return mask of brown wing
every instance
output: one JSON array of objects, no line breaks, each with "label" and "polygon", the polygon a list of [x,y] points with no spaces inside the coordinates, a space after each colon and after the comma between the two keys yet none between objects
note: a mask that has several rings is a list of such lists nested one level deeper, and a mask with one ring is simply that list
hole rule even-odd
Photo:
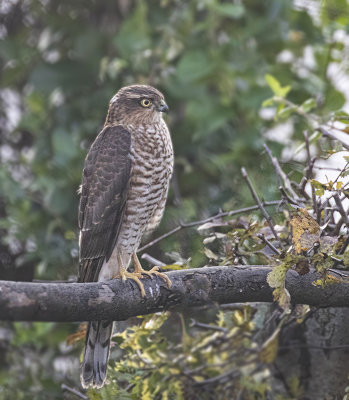
[{"label": "brown wing", "polygon": [[121,126],[114,126],[104,128],[93,143],[85,160],[83,174],[79,212],[80,241],[79,252],[80,267],[79,272],[79,282],[96,281],[104,261],[110,258],[120,230],[124,212],[131,169],[130,149],[131,141],[131,134]]}]

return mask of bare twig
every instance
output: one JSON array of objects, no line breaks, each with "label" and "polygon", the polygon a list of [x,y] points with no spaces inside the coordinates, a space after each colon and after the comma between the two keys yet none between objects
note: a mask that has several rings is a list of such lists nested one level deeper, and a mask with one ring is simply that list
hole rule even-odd
[{"label": "bare twig", "polygon": [[313,186],[312,187],[312,197],[313,205],[314,215],[316,216],[316,220],[319,225],[320,223],[320,214],[318,205],[315,193],[315,190]]},{"label": "bare twig", "polygon": [[280,255],[281,253],[267,238],[266,239],[264,235],[260,233],[261,234],[257,234],[257,238],[258,237],[271,249],[277,254]]},{"label": "bare twig", "polygon": [[306,171],[305,170],[305,175],[307,180],[311,179],[313,175],[312,171],[316,160],[313,161],[311,157],[309,140],[307,131],[304,131],[303,133],[305,141],[305,145],[307,154],[307,159],[308,163]]},{"label": "bare twig", "polygon": [[342,217],[343,221],[348,228],[349,228],[349,224],[348,215],[347,215],[348,213],[344,210],[343,205],[341,201],[338,193],[336,192],[334,195],[334,199],[336,203],[338,210]]},{"label": "bare twig", "polygon": [[280,184],[284,185],[285,189],[287,189],[293,198],[298,199],[298,197],[294,190],[293,190],[290,182],[289,179],[282,169],[279,163],[277,158],[273,156],[271,151],[268,146],[264,143],[264,147],[275,169],[276,173],[279,178]]},{"label": "bare twig", "polygon": [[306,184],[307,184],[308,180],[305,176],[303,176],[300,183],[298,187],[299,192],[300,192],[307,201],[308,199],[309,201],[310,197],[307,192],[306,194],[305,188]]},{"label": "bare twig", "polygon": [[[327,270],[338,275],[343,278],[349,278],[349,275],[341,272],[337,270],[330,268]],[[333,260],[338,262],[341,260],[334,259],[336,258],[332,257],[330,258],[333,259]]]},{"label": "bare twig", "polygon": [[230,379],[235,377],[239,376],[240,372],[236,369],[232,369],[234,370],[230,370],[220,375],[218,375],[212,378],[207,379],[202,381],[196,382],[193,384],[196,386],[201,386],[210,384],[217,383],[220,381],[224,381],[225,379],[229,377]]},{"label": "bare twig", "polygon": [[253,186],[244,167],[242,167],[241,170],[243,176],[246,181],[249,188],[251,192],[252,196],[258,205],[258,206],[262,212],[275,238],[280,242],[280,246],[282,246],[282,244],[274,227],[272,220],[270,216],[265,209],[256,192],[253,187]]},{"label": "bare twig", "polygon": [[191,321],[190,326],[199,328],[206,329],[223,332],[223,333],[227,333],[228,331],[226,328],[208,324],[202,323],[199,322],[192,318]]},{"label": "bare twig", "polygon": [[[303,132],[305,140],[307,154],[308,164],[308,166],[306,170],[306,176],[307,180],[311,179],[313,176],[313,169],[316,158],[311,158],[310,147],[308,135],[307,131]],[[314,215],[316,216],[316,220],[320,225],[320,220],[321,214],[320,214],[318,205],[315,193],[315,190],[312,184],[311,186],[312,198]]]},{"label": "bare twig", "polygon": [[[142,247],[138,249],[138,253],[143,251],[159,242],[183,229],[188,228],[195,227],[193,226],[201,225],[219,218],[227,217],[228,216],[232,216],[244,213],[257,210],[261,207],[257,206],[250,206],[252,207],[240,208],[242,209],[233,210],[225,212],[221,212],[211,217],[201,220],[195,221],[188,223],[180,223],[178,226],[146,244]],[[281,201],[270,201],[268,202],[264,202],[262,203],[264,207],[271,206],[279,205]]]},{"label": "bare twig", "polygon": [[344,254],[345,251],[349,244],[349,236],[348,236],[342,247],[339,251],[338,254],[340,255]]},{"label": "bare twig", "polygon": [[184,228],[186,227],[182,224],[180,224],[180,225],[173,229],[169,231],[157,238],[148,243],[137,250],[137,253],[139,253],[154,245],[164,239],[174,234]]},{"label": "bare twig", "polygon": [[[336,224],[335,222],[335,225],[333,229],[332,234],[334,236],[338,236],[341,228],[344,222],[343,219],[342,215]],[[333,213],[332,214],[333,216]]]},{"label": "bare twig", "polygon": [[299,207],[302,207],[297,201],[291,198],[285,190],[283,186],[280,186],[279,189],[283,197],[291,204],[295,205]]},{"label": "bare twig", "polygon": [[341,139],[329,132],[322,127],[318,127],[316,130],[320,132],[323,136],[328,138],[332,140],[335,140],[341,143],[343,147],[349,150],[349,144],[345,142]]},{"label": "bare twig", "polygon": [[330,210],[331,212],[332,208],[330,207],[329,206],[329,201],[327,198],[323,206],[324,214],[323,220],[323,224],[326,225],[330,218],[330,212],[327,212]]},{"label": "bare twig", "polygon": [[86,400],[90,399],[82,393],[80,392],[76,389],[70,387],[65,384],[61,384],[61,389],[64,390],[68,391],[73,394],[82,399]]},{"label": "bare twig", "polygon": [[149,262],[150,264],[161,267],[165,266],[166,264],[146,253],[145,253],[143,254],[142,254],[141,258]]},{"label": "bare twig", "polygon": [[342,174],[347,168],[349,164],[349,163],[348,161],[340,171],[333,183],[336,183],[341,176]]},{"label": "bare twig", "polygon": [[[264,143],[264,147],[274,167],[279,183],[279,185],[283,185],[284,181],[283,179],[283,175],[285,175],[279,164],[277,159],[275,158],[277,157],[273,157],[272,153],[268,146]],[[287,176],[286,177],[287,179]]]},{"label": "bare twig", "polygon": [[[313,171],[314,165],[316,158],[311,159],[310,148],[310,147],[307,130],[302,133],[304,134],[305,144],[307,155],[307,167],[305,168],[304,175],[299,185],[299,191],[307,201],[311,198],[305,190],[306,185],[313,175]],[[313,188],[312,191],[313,193]]]},{"label": "bare twig", "polygon": [[336,224],[334,217],[334,210],[332,206],[330,204],[330,217],[329,219],[331,224],[335,226]]},{"label": "bare twig", "polygon": [[322,166],[314,165],[313,168],[321,170],[328,170],[339,171],[343,171],[339,168],[331,167]]}]

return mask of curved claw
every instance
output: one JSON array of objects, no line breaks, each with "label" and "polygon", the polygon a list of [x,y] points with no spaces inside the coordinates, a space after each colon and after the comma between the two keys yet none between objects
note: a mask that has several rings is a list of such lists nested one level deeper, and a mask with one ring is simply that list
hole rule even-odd
[{"label": "curved claw", "polygon": [[124,267],[122,263],[121,257],[122,256],[118,255],[118,259],[120,268],[119,273],[115,278],[122,278],[123,282],[127,279],[131,279],[135,281],[139,287],[141,292],[141,296],[144,297],[146,295],[143,283],[141,282],[139,278],[142,278],[142,274],[138,271],[134,271],[133,273],[127,271]]},{"label": "curved claw", "polygon": [[173,284],[166,274],[159,272],[159,268],[158,266],[154,266],[151,270],[147,271],[143,269],[140,263],[136,254],[134,252],[133,257],[133,261],[136,275],[137,274],[148,275],[152,280],[153,276],[151,275],[156,275],[163,279],[169,288]]},{"label": "curved claw", "polygon": [[[172,283],[171,281],[166,274],[159,272],[158,271],[159,267],[155,266],[157,267],[153,267],[150,271],[147,271],[143,270],[142,273],[143,274],[150,276],[152,280],[153,276],[151,275],[156,275],[163,279],[169,288],[170,286],[171,288]],[[153,269],[156,268],[155,270]]]},{"label": "curved claw", "polygon": [[123,281],[124,281],[127,279],[131,279],[135,281],[139,287],[141,292],[141,296],[144,297],[146,295],[143,283],[140,280],[141,274],[137,273],[132,273],[123,269],[120,271],[120,275]]}]

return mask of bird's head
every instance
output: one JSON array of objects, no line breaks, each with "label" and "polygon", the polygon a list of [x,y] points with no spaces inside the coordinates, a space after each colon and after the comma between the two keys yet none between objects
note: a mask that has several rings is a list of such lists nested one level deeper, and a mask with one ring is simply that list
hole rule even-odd
[{"label": "bird's head", "polygon": [[107,120],[107,123],[112,124],[118,123],[138,125],[141,124],[150,124],[158,122],[162,117],[162,112],[168,112],[169,109],[161,92],[151,86],[145,85],[132,85],[120,89],[110,101]]}]

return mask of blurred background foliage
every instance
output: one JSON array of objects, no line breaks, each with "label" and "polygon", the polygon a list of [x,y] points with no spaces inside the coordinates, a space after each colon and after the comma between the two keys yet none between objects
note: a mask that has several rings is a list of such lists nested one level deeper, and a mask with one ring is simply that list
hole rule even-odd
[{"label": "blurred background foliage", "polygon": [[[312,124],[294,105],[307,112],[311,109],[317,121],[326,123],[345,105],[348,88],[348,40],[349,8],[346,0],[306,1],[267,0],[262,2],[244,1],[196,0],[188,2],[177,0],[146,1],[108,0],[100,1],[2,0],[0,4],[0,56],[1,70],[0,93],[0,236],[0,278],[5,279],[67,279],[77,273],[77,194],[83,162],[88,148],[103,125],[109,100],[121,86],[143,83],[154,85],[165,94],[170,110],[167,120],[172,134],[176,158],[175,173],[164,219],[156,235],[177,226],[179,222],[205,218],[221,208],[225,210],[244,207],[253,204],[246,185],[242,185],[240,167],[245,166],[263,199],[276,199],[277,187],[272,166],[263,153],[263,144],[267,139],[274,154],[283,157],[286,172],[293,171],[293,179],[301,179],[303,167],[298,160],[291,163],[290,150],[297,148],[303,140],[303,131]],[[14,398],[61,398],[60,382],[78,384],[78,354],[62,343],[74,326],[67,324],[18,324],[2,325],[0,338],[7,351],[0,358],[0,399]],[[182,231],[150,249],[152,255],[168,263],[191,259],[190,266],[204,266],[206,259],[201,238],[191,230]],[[262,102],[278,93],[267,75],[275,77],[281,88],[289,86],[288,103],[269,103],[262,109]]]}]

